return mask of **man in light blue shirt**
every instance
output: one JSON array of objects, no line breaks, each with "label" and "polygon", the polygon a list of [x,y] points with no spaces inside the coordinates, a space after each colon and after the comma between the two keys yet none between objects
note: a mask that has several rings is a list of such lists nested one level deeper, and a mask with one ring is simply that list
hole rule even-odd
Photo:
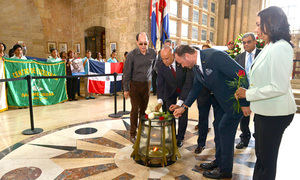
[{"label": "man in light blue shirt", "polygon": [[[87,50],[86,55],[86,57],[82,59],[83,65],[84,66],[85,74],[88,74],[89,70],[89,62],[90,60],[94,60],[91,56],[91,51],[89,50]],[[95,98],[93,93],[89,93],[88,90],[88,78],[84,78],[85,94],[86,101],[87,100],[92,99],[96,99]]]},{"label": "man in light blue shirt", "polygon": [[47,62],[57,62],[62,61],[61,58],[58,57],[58,53],[56,49],[55,50],[54,48],[50,50],[51,55],[48,57]]}]

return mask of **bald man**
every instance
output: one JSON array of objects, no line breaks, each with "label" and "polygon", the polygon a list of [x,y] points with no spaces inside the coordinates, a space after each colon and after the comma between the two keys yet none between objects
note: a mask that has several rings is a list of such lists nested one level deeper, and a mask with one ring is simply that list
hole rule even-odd
[{"label": "bald man", "polygon": [[[160,53],[163,62],[157,64],[158,75],[157,80],[157,91],[158,105],[156,109],[160,108],[162,104],[166,103],[165,104],[168,110],[172,113],[177,108],[181,106],[186,98],[192,86],[193,80],[193,72],[186,68],[182,68],[174,59],[174,57],[171,46],[165,46]],[[183,141],[187,126],[188,112],[186,111],[179,119],[178,125],[177,142],[177,146],[181,147],[183,145]]]},{"label": "bald man", "polygon": [[150,88],[151,76],[153,64],[156,58],[156,53],[154,49],[148,48],[149,43],[148,38],[145,32],[141,32],[136,35],[136,41],[138,48],[135,49],[128,53],[127,59],[126,59],[124,67],[124,95],[126,99],[130,96],[131,106],[132,106],[130,114],[130,141],[134,144],[136,137],[136,131],[138,123],[138,117],[142,118],[141,117],[145,115],[145,111],[147,107],[149,99]]}]

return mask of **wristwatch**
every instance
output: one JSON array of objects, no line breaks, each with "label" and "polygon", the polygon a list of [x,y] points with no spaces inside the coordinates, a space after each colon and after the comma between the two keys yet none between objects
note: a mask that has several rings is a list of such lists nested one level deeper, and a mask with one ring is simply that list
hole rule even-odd
[{"label": "wristwatch", "polygon": [[183,104],[180,106],[183,107],[185,110],[188,109],[188,106],[187,106]]}]

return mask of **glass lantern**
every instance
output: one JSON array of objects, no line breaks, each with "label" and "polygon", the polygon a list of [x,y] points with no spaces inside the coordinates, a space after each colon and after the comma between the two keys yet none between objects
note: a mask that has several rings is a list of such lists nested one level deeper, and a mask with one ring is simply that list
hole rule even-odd
[{"label": "glass lantern", "polygon": [[133,147],[134,149],[131,155],[137,163],[143,164],[149,166],[159,167],[166,166],[175,162],[180,156],[176,142],[174,123],[173,116],[169,115],[170,116],[164,116],[167,118],[157,116],[151,120],[146,117],[142,117],[139,122],[137,137],[136,141]]}]

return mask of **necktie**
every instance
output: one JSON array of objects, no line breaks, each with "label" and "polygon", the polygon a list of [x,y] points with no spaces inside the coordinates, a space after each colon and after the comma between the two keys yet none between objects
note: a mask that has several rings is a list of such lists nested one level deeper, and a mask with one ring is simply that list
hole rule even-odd
[{"label": "necktie", "polygon": [[247,62],[246,67],[246,71],[248,78],[249,76],[250,71],[252,64],[252,55],[254,54],[250,53],[249,53]]},{"label": "necktie", "polygon": [[176,77],[176,72],[172,65],[170,65],[170,68],[172,73],[174,77],[175,79]]}]

